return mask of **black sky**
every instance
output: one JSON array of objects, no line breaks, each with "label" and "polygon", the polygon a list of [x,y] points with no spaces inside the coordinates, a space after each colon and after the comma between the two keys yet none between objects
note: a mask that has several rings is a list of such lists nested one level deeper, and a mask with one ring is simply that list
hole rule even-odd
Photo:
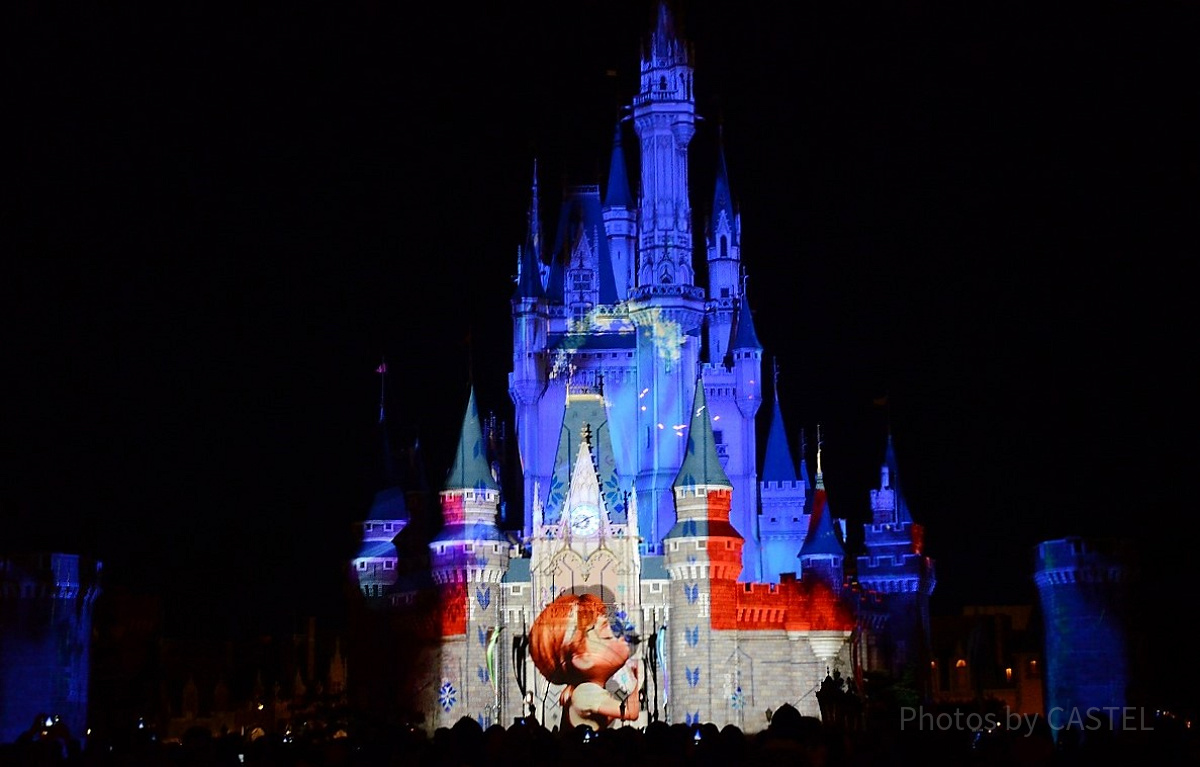
[{"label": "black sky", "polygon": [[[7,54],[3,287],[3,547],[59,547],[100,555],[113,587],[167,594],[177,624],[257,631],[269,617],[335,614],[351,522],[365,515],[374,488],[376,364],[386,355],[391,421],[400,440],[420,438],[434,475],[444,470],[472,379],[483,409],[508,417],[508,302],[534,158],[540,163],[544,220],[553,222],[561,183],[603,183],[614,119],[635,89],[638,45],[649,24],[649,2],[429,6],[419,19],[397,4],[361,2],[269,8],[203,6],[5,9],[16,43]],[[743,254],[760,341],[779,363],[781,400],[794,444],[822,424],[825,474],[835,512],[862,521],[890,422],[908,498],[940,569],[935,606],[1033,599],[1028,554],[1036,541],[1069,534],[1137,536],[1157,583],[1179,573],[1196,527],[1185,489],[1196,465],[1192,352],[1197,159],[1196,8],[1182,3],[1020,4],[717,3],[686,8],[683,23],[695,44],[701,128],[691,148],[696,209],[707,210],[717,125],[722,125],[733,192],[744,218]]]}]

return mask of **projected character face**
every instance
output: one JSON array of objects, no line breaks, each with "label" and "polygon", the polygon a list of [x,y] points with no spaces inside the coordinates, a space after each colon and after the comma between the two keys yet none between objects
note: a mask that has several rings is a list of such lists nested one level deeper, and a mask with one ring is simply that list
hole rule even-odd
[{"label": "projected character face", "polygon": [[583,641],[573,654],[572,664],[585,679],[602,685],[626,663],[630,656],[630,645],[623,639],[616,637],[606,615],[602,614],[583,632]]},{"label": "projected character face", "polygon": [[[564,686],[559,700],[563,710],[563,726],[573,728],[582,723],[596,730],[606,727],[615,719],[637,720],[640,712],[638,697],[638,674],[636,663],[630,663],[631,650],[628,642],[616,635],[609,623],[604,603],[593,594],[563,594],[548,605],[536,618],[530,630],[529,653],[537,668],[550,683]],[[618,697],[604,687],[619,671],[622,697]]]}]

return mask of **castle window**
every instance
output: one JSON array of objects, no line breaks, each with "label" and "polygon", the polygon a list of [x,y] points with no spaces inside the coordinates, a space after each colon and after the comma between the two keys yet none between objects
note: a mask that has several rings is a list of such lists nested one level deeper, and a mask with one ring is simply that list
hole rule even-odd
[{"label": "castle window", "polygon": [[[720,237],[720,258],[728,258],[728,241],[726,237]],[[723,293],[727,293],[729,291],[727,289],[723,289]]]},{"label": "castle window", "polygon": [[955,662],[955,667],[961,669],[965,668],[967,664],[965,659],[960,658]]},{"label": "castle window", "polygon": [[1013,670],[1010,666],[1005,669],[1005,675],[1006,681],[1011,682],[1013,677]]},{"label": "castle window", "polygon": [[395,568],[395,562],[392,560],[385,560],[384,565],[384,569],[390,570]]},{"label": "castle window", "polygon": [[372,531],[374,526],[373,523],[368,522],[364,524],[364,529],[367,531]]}]

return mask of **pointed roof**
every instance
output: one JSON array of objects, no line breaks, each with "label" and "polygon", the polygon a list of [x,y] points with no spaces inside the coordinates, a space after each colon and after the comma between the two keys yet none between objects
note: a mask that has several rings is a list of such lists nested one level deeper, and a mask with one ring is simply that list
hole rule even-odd
[{"label": "pointed roof", "polygon": [[[802,428],[800,435],[800,448],[801,456],[799,464],[799,479],[804,482],[806,487],[815,487],[812,477],[808,469],[807,458],[807,442],[804,428]],[[806,513],[811,513],[811,509],[813,504],[813,493],[806,493],[806,502],[805,500]]]},{"label": "pointed roof", "polygon": [[723,144],[723,132],[719,132],[718,147],[718,160],[713,201],[708,233],[710,240],[714,237],[716,228],[720,219],[720,215],[723,211],[732,227],[735,220],[735,213],[729,180]]},{"label": "pointed roof", "polygon": [[794,462],[787,439],[780,406],[777,387],[776,386],[772,420],[769,430],[762,471],[762,482],[796,482],[798,478]]},{"label": "pointed roof", "polygon": [[624,495],[625,483],[616,472],[617,463],[607,411],[602,394],[589,393],[569,393],[560,428],[553,475],[543,514],[545,523],[553,523],[559,519],[565,508],[567,491],[571,487],[580,457],[581,436],[586,432],[589,455],[590,470],[597,475],[603,504],[613,523],[622,524],[628,521],[627,500]]},{"label": "pointed roof", "polygon": [[621,123],[619,119],[616,125],[608,181],[608,185],[604,202],[605,207],[615,207],[634,208],[627,175],[627,170],[622,145]]},{"label": "pointed roof", "polygon": [[370,521],[385,520],[393,521],[410,519],[404,493],[401,487],[400,473],[396,464],[387,423],[385,395],[386,363],[382,362],[376,372],[381,375],[381,384],[379,406],[379,418],[376,427],[379,435],[381,452],[379,459],[379,484],[366,519]]},{"label": "pointed roof", "polygon": [[821,556],[844,556],[844,549],[838,532],[834,527],[832,514],[824,484],[821,458],[822,446],[820,427],[818,428],[817,468],[816,472],[814,497],[808,532],[799,552],[798,557]]},{"label": "pointed roof", "polygon": [[544,295],[541,279],[541,226],[539,213],[537,163],[535,158],[531,191],[531,201],[527,216],[527,225],[526,244],[519,250],[517,283],[512,299],[537,299]]},{"label": "pointed roof", "polygon": [[565,191],[556,232],[549,274],[546,285],[545,295],[553,301],[560,302],[564,300],[566,271],[571,267],[571,259],[582,239],[586,238],[588,246],[595,255],[595,263],[598,274],[598,300],[600,304],[614,304],[618,300],[615,277],[604,224],[603,213],[598,186],[594,185],[574,186]]},{"label": "pointed roof", "polygon": [[674,487],[702,486],[723,486],[732,488],[732,484],[720,463],[718,455],[702,379],[697,378],[691,418],[687,433],[687,444],[684,458],[673,484]]},{"label": "pointed roof", "polygon": [[603,509],[603,500],[601,496],[599,475],[596,470],[595,459],[590,442],[590,436],[586,431],[580,435],[578,448],[572,470],[570,482],[567,493],[567,501],[577,503],[583,502],[593,504]]},{"label": "pointed roof", "polygon": [[820,556],[844,556],[844,548],[834,524],[826,492],[822,489],[817,491],[808,531],[799,553],[799,557]]},{"label": "pointed roof", "polygon": [[543,297],[544,291],[541,282],[539,267],[536,250],[528,244],[520,249],[519,254],[518,276],[517,283],[512,296],[513,300],[528,299],[536,300]]},{"label": "pointed roof", "polygon": [[894,493],[896,508],[896,521],[900,524],[911,523],[913,520],[909,511],[906,500],[901,488],[895,452],[891,433],[889,431],[883,466],[887,469],[888,485]]},{"label": "pointed roof", "polygon": [[749,304],[747,290],[743,289],[739,302],[738,314],[733,327],[730,349],[756,349],[761,351],[762,347],[757,337]]},{"label": "pointed roof", "polygon": [[651,52],[656,58],[667,58],[674,55],[674,47],[679,37],[676,26],[675,16],[668,0],[659,0],[655,13],[656,18],[655,29],[652,35]]},{"label": "pointed roof", "polygon": [[445,482],[445,491],[481,489],[499,490],[488,463],[485,446],[477,410],[475,393],[472,385],[453,465]]}]

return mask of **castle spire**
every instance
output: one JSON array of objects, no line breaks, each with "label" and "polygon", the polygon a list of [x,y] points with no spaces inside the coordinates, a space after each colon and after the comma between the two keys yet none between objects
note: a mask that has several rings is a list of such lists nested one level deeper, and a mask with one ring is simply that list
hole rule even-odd
[{"label": "castle spire", "polygon": [[472,387],[463,420],[458,445],[454,455],[454,462],[445,484],[445,491],[470,490],[499,490],[487,460],[486,449],[478,414],[474,387]]},{"label": "castle spire", "polygon": [[606,193],[604,203],[606,207],[612,207],[631,208],[633,202],[628,179],[621,132],[621,119],[616,124]]},{"label": "castle spire", "polygon": [[665,285],[673,292],[693,285],[691,204],[689,195],[687,150],[695,131],[695,106],[691,49],[678,32],[674,14],[667,3],[660,1],[657,11],[657,21],[648,49],[642,53],[640,91],[633,103],[634,125],[641,143],[641,250],[637,283],[639,289],[648,294]]},{"label": "castle spire", "polygon": [[881,470],[881,488],[889,488],[894,492],[896,521],[901,524],[912,523],[913,520],[908,508],[907,503],[901,488],[898,467],[892,437],[889,429],[884,461]]},{"label": "castle spire", "polygon": [[738,313],[734,328],[730,349],[753,350],[763,350],[757,336],[745,286],[745,279],[743,279],[743,287],[738,304]]},{"label": "castle spire", "polygon": [[634,283],[634,265],[635,261],[637,225],[636,219],[637,211],[630,189],[622,139],[622,119],[617,120],[615,127],[607,190],[602,213],[617,301],[627,300]]},{"label": "castle spire", "polygon": [[692,414],[686,437],[687,443],[684,459],[674,482],[674,487],[707,486],[733,487],[721,465],[717,452],[713,430],[702,379],[697,378]]},{"label": "castle spire", "polygon": [[778,364],[774,361],[774,401],[772,419],[769,429],[762,473],[762,482],[796,482],[798,478],[793,457],[789,447],[782,415],[778,391]]},{"label": "castle spire", "polygon": [[[716,174],[710,224],[707,234],[712,242],[717,242],[718,234],[724,232],[732,238],[728,245],[737,246],[740,242],[740,221],[734,206],[724,149],[723,126],[718,126],[718,152]],[[727,249],[721,257],[730,257]]]},{"label": "castle spire", "polygon": [[824,486],[822,464],[822,451],[823,443],[820,423],[817,426],[817,453],[815,481],[815,487],[817,490],[824,491]]},{"label": "castle spire", "polygon": [[379,488],[375,495],[367,518],[371,520],[386,520],[394,522],[401,528],[407,523],[409,516],[404,494],[401,488],[400,473],[395,460],[395,456],[386,419],[385,382],[387,370],[386,361],[381,360],[381,364],[376,369],[381,384],[379,404],[378,429],[381,449],[380,462]]},{"label": "castle spire", "polygon": [[530,205],[527,216],[527,224],[526,243],[518,250],[518,268],[513,300],[535,300],[543,296],[543,274],[544,266],[541,255],[541,226],[539,213],[537,163],[536,157],[534,163]]}]

